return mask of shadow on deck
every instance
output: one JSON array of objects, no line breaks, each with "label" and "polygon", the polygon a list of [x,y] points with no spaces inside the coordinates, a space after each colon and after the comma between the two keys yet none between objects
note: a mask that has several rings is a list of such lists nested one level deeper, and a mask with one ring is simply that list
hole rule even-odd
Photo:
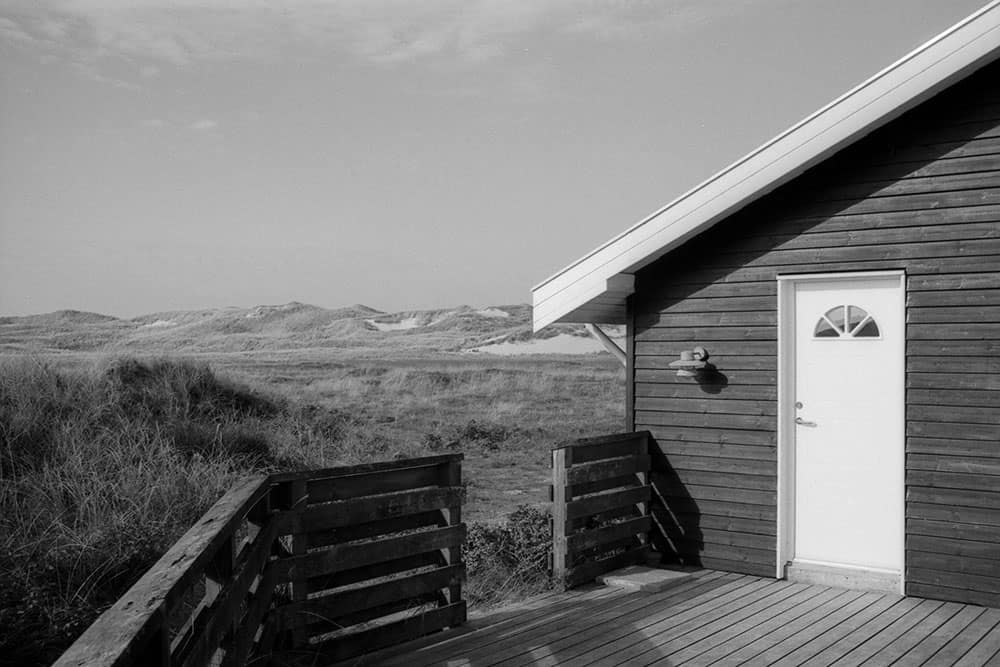
[{"label": "shadow on deck", "polygon": [[539,598],[521,605],[471,619],[467,627],[451,630],[344,664],[408,666],[567,665],[861,665],[1000,665],[1000,609],[879,593],[834,588],[704,570],[692,580],[660,592],[648,593],[594,586]]}]

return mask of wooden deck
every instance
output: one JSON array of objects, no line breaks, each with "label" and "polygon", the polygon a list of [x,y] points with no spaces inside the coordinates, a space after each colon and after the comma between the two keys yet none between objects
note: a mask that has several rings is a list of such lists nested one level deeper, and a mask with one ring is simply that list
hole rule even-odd
[{"label": "wooden deck", "polygon": [[693,580],[659,593],[629,592],[597,586],[542,597],[516,607],[471,619],[466,627],[418,640],[352,663],[414,667],[427,665],[470,666],[504,665],[816,665],[1000,665],[1000,609],[796,583],[703,570]]}]

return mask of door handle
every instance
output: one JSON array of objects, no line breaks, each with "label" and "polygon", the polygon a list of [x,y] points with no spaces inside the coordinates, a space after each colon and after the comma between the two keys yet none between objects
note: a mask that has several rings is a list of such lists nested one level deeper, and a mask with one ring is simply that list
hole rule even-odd
[{"label": "door handle", "polygon": [[796,417],[794,422],[798,425],[804,426],[813,427],[817,426],[816,422],[808,421],[805,420],[801,417]]}]

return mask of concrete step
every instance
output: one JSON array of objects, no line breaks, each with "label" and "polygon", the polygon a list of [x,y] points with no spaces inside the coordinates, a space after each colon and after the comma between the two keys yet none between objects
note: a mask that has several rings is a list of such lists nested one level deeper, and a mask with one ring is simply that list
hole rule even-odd
[{"label": "concrete step", "polygon": [[611,572],[597,577],[597,582],[604,585],[636,591],[657,592],[693,578],[693,574],[689,572],[634,565]]},{"label": "concrete step", "polygon": [[881,570],[798,561],[786,565],[785,576],[787,580],[800,583],[887,593],[900,593],[900,573]]}]

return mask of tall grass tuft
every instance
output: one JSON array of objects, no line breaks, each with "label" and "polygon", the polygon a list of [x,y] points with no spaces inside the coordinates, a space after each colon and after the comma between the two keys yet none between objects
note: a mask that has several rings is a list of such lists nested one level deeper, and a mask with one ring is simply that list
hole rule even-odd
[{"label": "tall grass tuft", "polygon": [[354,461],[365,458],[365,436],[351,433],[350,420],[337,412],[309,406],[294,406],[215,375],[208,366],[174,361],[122,359],[87,372],[59,371],[38,360],[23,359],[0,366],[0,661],[19,665],[48,664],[105,608],[120,596],[198,517],[242,476],[252,472]]}]

